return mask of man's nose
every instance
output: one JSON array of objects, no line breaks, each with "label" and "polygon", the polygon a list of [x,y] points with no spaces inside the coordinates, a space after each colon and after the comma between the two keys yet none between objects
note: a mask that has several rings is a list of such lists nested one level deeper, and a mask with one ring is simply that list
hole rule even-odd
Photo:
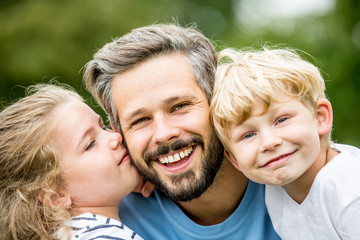
[{"label": "man's nose", "polygon": [[159,116],[155,118],[154,117],[153,136],[153,142],[156,144],[160,144],[169,143],[176,139],[180,136],[180,128],[176,126],[165,116]]}]

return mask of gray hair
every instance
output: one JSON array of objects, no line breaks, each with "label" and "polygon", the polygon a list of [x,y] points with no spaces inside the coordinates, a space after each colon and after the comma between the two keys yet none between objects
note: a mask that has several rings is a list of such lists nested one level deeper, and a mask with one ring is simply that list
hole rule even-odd
[{"label": "gray hair", "polygon": [[154,57],[177,52],[182,54],[187,58],[193,69],[195,77],[199,86],[206,95],[210,104],[212,94],[216,64],[216,51],[212,42],[201,33],[192,27],[181,27],[174,24],[157,24],[135,29],[123,36],[107,44],[94,54],[94,59],[85,64],[84,81],[87,89],[94,97],[100,105],[107,113],[111,122],[117,126],[120,131],[120,123],[111,92],[112,81],[115,75],[123,73],[128,70],[135,67],[139,64]]}]

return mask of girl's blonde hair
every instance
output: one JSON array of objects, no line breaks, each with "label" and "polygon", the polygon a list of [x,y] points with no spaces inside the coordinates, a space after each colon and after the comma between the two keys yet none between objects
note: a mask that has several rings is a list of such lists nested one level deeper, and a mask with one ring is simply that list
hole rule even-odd
[{"label": "girl's blonde hair", "polygon": [[55,126],[54,121],[58,116],[54,116],[53,112],[56,107],[71,101],[84,101],[81,97],[67,85],[39,84],[27,88],[27,96],[4,109],[0,114],[0,232],[3,239],[48,239],[70,218],[69,209],[55,205],[51,202],[58,196],[58,191],[62,183],[60,165],[57,152],[52,143],[51,136]]},{"label": "girl's blonde hair", "polygon": [[[312,111],[315,111],[316,103],[318,99],[325,98],[325,84],[320,72],[313,64],[302,59],[296,51],[291,49],[269,49],[264,46],[262,50],[241,51],[232,49],[225,49],[220,52],[218,59],[218,66],[215,79],[214,93],[210,108],[211,116],[212,121],[220,139],[228,151],[230,150],[228,140],[228,130],[229,124],[234,123],[238,125],[245,121],[250,115],[253,104],[259,100],[264,103],[265,109],[269,106],[272,99],[276,98],[274,90],[279,90],[285,94],[296,98]],[[330,145],[330,132],[325,138],[326,145]]]}]

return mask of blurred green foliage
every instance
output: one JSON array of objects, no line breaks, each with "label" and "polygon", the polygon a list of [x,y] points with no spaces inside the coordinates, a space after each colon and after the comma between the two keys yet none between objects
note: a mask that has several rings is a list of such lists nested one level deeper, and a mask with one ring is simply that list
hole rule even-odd
[{"label": "blurred green foliage", "polygon": [[360,116],[360,4],[358,0],[337,1],[333,9],[323,14],[312,14],[283,21],[291,25],[291,31],[277,31],[268,26],[257,30],[252,30],[240,24],[237,12],[242,0],[225,1],[209,0],[151,0],[63,0],[59,1],[37,0],[1,0],[0,5],[0,79],[1,83],[0,94],[1,108],[24,95],[24,87],[39,82],[47,82],[54,78],[61,82],[70,84],[81,94],[96,111],[105,116],[83,87],[81,67],[91,59],[94,52],[112,39],[128,32],[133,28],[155,23],[172,22],[176,20],[179,24],[184,25],[195,22],[200,30],[216,43],[218,50],[227,47],[241,48],[251,45],[257,41],[268,41],[274,44],[284,43],[288,46],[302,50],[316,57],[307,59],[322,69],[327,85],[327,93],[333,105],[334,113],[334,126],[333,137],[335,141],[354,145],[360,147],[360,126],[357,120]]}]

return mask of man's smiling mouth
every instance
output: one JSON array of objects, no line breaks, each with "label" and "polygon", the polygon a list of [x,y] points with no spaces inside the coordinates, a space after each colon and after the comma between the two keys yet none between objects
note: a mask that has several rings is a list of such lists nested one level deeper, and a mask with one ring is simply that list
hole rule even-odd
[{"label": "man's smiling mouth", "polygon": [[193,146],[191,146],[179,152],[174,152],[166,156],[162,156],[158,158],[159,162],[164,165],[168,167],[171,167],[182,163],[184,159],[185,161],[189,155],[193,152]]}]

